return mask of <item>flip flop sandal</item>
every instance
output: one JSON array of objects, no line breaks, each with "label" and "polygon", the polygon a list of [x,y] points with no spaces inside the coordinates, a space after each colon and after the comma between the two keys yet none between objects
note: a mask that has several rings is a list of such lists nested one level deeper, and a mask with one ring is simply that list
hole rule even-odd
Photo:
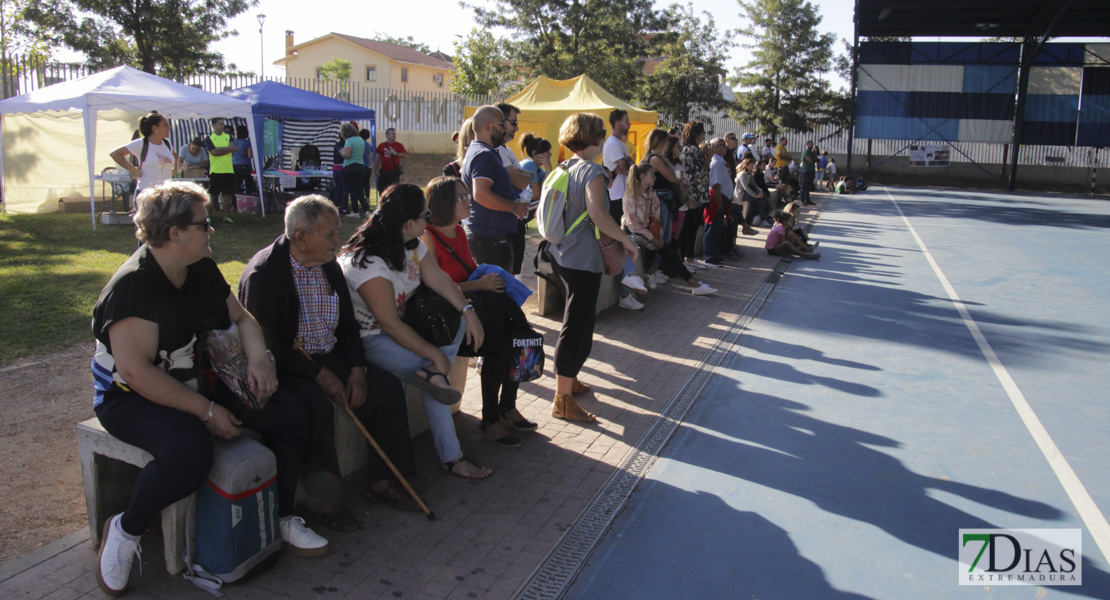
[{"label": "flip flop sandal", "polygon": [[[438,464],[438,468],[442,471],[465,479],[476,480],[482,480],[492,476],[492,471],[484,475],[465,475],[454,471],[461,463],[469,460],[464,456],[453,461]],[[481,468],[477,465],[472,463],[477,468]]]},{"label": "flip flop sandal", "polygon": [[[449,386],[451,385],[446,375],[434,371],[430,371],[425,368],[420,368],[414,373],[412,383],[423,392],[427,393],[431,397],[436,401],[442,404],[450,406],[460,401],[462,396],[460,392],[452,387],[441,387],[434,384],[430,381],[434,377],[442,377],[444,382]],[[424,377],[420,377],[419,373],[423,373]]]}]

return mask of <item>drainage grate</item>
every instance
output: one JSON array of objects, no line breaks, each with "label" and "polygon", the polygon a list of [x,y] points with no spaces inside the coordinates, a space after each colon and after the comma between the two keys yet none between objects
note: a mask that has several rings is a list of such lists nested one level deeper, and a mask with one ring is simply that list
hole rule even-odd
[{"label": "drainage grate", "polygon": [[515,600],[550,600],[558,598],[573,581],[638,484],[651,468],[663,447],[672,436],[717,369],[733,349],[747,325],[752,321],[774,288],[785,268],[785,260],[780,262],[726,331],[714,344],[662,413],[656,418],[594,498],[517,593]]}]

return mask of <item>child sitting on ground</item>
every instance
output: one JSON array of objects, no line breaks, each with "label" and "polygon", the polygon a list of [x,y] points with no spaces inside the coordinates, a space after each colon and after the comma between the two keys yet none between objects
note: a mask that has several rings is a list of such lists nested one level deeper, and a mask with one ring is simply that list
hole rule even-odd
[{"label": "child sitting on ground", "polygon": [[846,176],[841,176],[837,182],[834,189],[835,193],[840,194],[854,194],[855,190],[849,183]]},{"label": "child sitting on ground", "polygon": [[787,240],[796,243],[809,253],[818,246],[819,242],[813,242],[811,246],[808,235],[802,227],[798,224],[801,213],[802,206],[800,202],[793,202],[788,205],[786,209],[792,218],[792,224],[787,230]]},{"label": "child sitting on ground", "polygon": [[794,243],[787,238],[794,233],[786,231],[793,225],[793,219],[790,214],[784,211],[777,211],[774,216],[776,224],[769,233],[764,247],[770,255],[787,256],[800,256],[808,260],[820,259],[820,254],[805,249],[799,244],[796,235]]}]

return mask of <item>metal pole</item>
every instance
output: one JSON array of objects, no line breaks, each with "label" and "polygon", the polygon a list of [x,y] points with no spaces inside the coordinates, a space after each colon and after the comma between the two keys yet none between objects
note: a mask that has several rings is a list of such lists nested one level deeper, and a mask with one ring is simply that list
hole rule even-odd
[{"label": "metal pole", "polygon": [[260,81],[264,80],[264,66],[265,62],[264,57],[264,48],[263,25],[266,18],[266,14],[258,14],[257,17],[260,27],[259,31],[260,35]]},{"label": "metal pole", "polygon": [[850,175],[852,171],[854,132],[855,121],[857,112],[856,101],[857,74],[859,61],[859,35],[858,31],[859,9],[858,0],[857,0],[853,17],[854,40],[852,52],[852,63],[850,87],[850,114],[847,150],[847,163],[845,171],[845,175]]},{"label": "metal pole", "polygon": [[1015,191],[1016,185],[1017,165],[1021,143],[1024,120],[1024,111],[1027,97],[1031,66],[1033,61],[1034,39],[1026,36],[1022,44],[1022,60],[1019,75],[1019,85],[1015,113],[1014,132],[1011,150],[1011,154],[1008,191]]},{"label": "metal pole", "polygon": [[1098,164],[1098,157],[1101,151],[1101,147],[1097,148],[1089,148],[1089,162],[1091,169],[1091,181],[1089,193],[1087,195],[1094,198],[1096,188]]}]

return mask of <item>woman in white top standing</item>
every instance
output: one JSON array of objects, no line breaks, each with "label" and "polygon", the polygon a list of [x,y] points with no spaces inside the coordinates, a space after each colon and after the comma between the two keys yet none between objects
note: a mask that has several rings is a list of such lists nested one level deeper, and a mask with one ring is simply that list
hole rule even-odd
[{"label": "woman in white top standing", "polygon": [[[467,479],[484,479],[493,472],[469,461],[464,455],[455,428],[451,408],[462,396],[446,379],[461,342],[469,344],[476,350],[482,346],[484,331],[473,310],[453,280],[444,273],[419,237],[424,232],[429,215],[423,191],[418,186],[401,183],[390,186],[383,194],[378,209],[363,223],[342,248],[337,259],[347,281],[367,360],[404,381],[421,387],[424,407],[442,470]],[[402,320],[406,302],[420,285],[426,285],[460,311],[463,321],[454,339],[447,345],[437,346],[425,339]]]},{"label": "woman in white top standing", "polygon": [[[148,187],[152,187],[172,178],[174,168],[177,161],[177,156],[169,144],[170,123],[167,118],[155,112],[152,112],[140,119],[139,126],[141,137],[115,149],[110,154],[111,158],[129,173],[137,182],[135,193],[137,194]],[[138,168],[126,159],[133,155],[139,163]]]}]

